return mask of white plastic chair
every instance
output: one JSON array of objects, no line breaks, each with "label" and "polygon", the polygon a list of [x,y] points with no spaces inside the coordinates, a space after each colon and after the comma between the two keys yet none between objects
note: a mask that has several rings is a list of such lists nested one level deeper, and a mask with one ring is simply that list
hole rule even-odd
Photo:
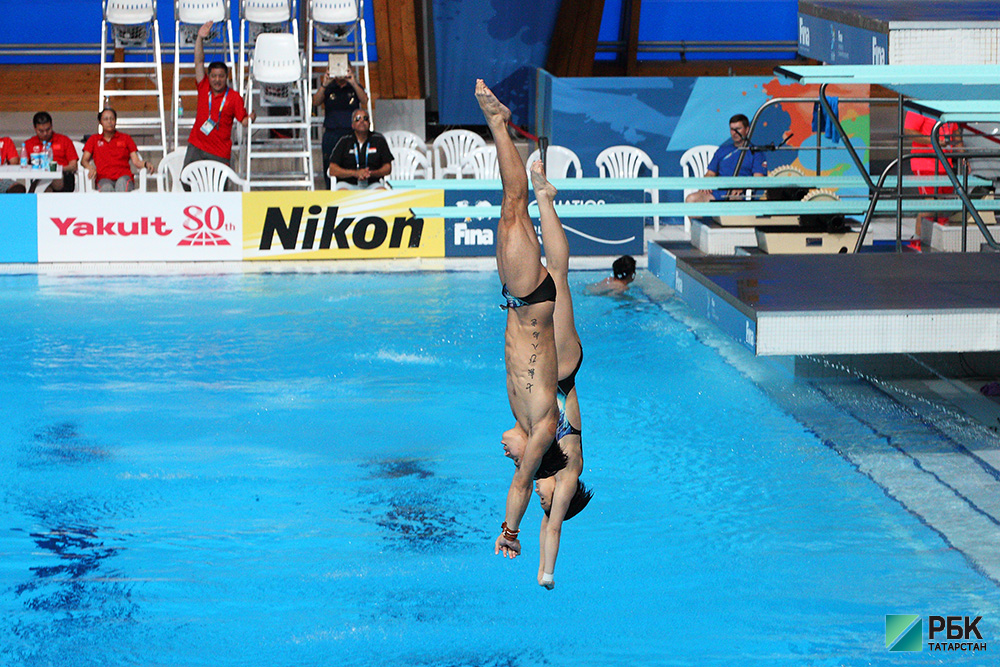
[{"label": "white plastic chair", "polygon": [[352,24],[359,19],[359,9],[357,0],[310,0],[310,13],[313,21],[324,24]]},{"label": "white plastic chair", "polygon": [[292,0],[242,0],[241,9],[242,19],[248,22],[260,24],[276,24],[291,21],[293,14]]},{"label": "white plastic chair", "polygon": [[[583,172],[580,160],[576,153],[566,147],[555,145],[549,145],[546,152],[545,174],[548,179],[568,178],[570,168],[574,168],[575,178],[583,178]],[[529,156],[526,162],[526,168],[529,172],[533,163],[541,158],[541,149],[536,149]]]},{"label": "white plastic chair", "polygon": [[391,180],[413,180],[431,178],[433,174],[430,160],[426,154],[408,147],[390,148],[394,158],[392,165]]},{"label": "white plastic chair", "polygon": [[217,23],[225,21],[228,16],[228,0],[175,0],[175,15],[181,23],[200,25],[208,21]]},{"label": "white plastic chair", "polygon": [[156,14],[156,0],[107,0],[104,13],[106,21],[114,25],[134,25],[145,24],[153,20]]},{"label": "white plastic chair", "polygon": [[463,159],[457,174],[457,178],[462,178],[464,174],[471,174],[474,179],[500,179],[499,165],[495,146],[490,145],[477,148],[467,154]]},{"label": "white plastic chair", "polygon": [[[710,162],[718,147],[714,145],[697,145],[685,151],[679,161],[682,171],[682,176],[696,178],[705,176]],[[689,216],[684,216],[685,232],[690,234],[691,220]],[[698,191],[698,189],[692,188],[683,190],[683,196],[686,200],[688,195]]]},{"label": "white plastic chair", "polygon": [[244,191],[248,191],[248,182],[240,177],[227,165],[211,160],[199,160],[191,163],[182,169],[180,177],[181,182],[189,186],[194,192],[225,192],[228,181],[232,181]]},{"label": "white plastic chair", "polygon": [[179,192],[183,191],[180,179],[180,175],[185,157],[186,153],[186,148],[179,148],[166,155],[160,162],[156,174],[158,192]]},{"label": "white plastic chair", "polygon": [[415,133],[405,130],[390,130],[382,133],[386,140],[392,153],[396,155],[397,150],[404,148],[414,150],[428,156],[428,150],[426,142]]},{"label": "white plastic chair", "polygon": [[[644,167],[651,171],[651,177],[656,178],[660,175],[658,167],[646,152],[636,147],[624,145],[608,147],[599,153],[596,160],[600,178],[614,178],[633,179],[638,177]],[[651,196],[651,203],[659,204],[659,190],[654,188],[644,190]],[[659,215],[653,215],[654,231],[659,232]]]},{"label": "white plastic chair", "polygon": [[449,130],[438,136],[432,144],[433,161],[435,178],[441,179],[446,178],[449,174],[459,178],[462,163],[466,155],[478,148],[485,147],[487,142],[479,135],[467,130]]}]

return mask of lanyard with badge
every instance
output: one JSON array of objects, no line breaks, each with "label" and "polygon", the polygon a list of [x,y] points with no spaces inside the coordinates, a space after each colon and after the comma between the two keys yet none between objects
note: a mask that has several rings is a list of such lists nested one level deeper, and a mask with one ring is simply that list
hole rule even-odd
[{"label": "lanyard with badge", "polygon": [[[213,131],[217,124],[217,122],[212,120],[213,100],[213,94],[211,90],[208,91],[208,119],[203,124],[200,129],[203,134],[207,136]],[[221,121],[222,111],[224,108],[229,91],[228,86],[220,104],[219,115],[219,121]]]},{"label": "lanyard with badge", "polygon": [[368,168],[368,147],[370,139],[363,144],[359,144],[356,140],[355,145],[355,150],[356,166],[359,170],[362,167],[361,162],[361,154],[364,153],[364,167]]},{"label": "lanyard with badge", "polygon": [[[355,151],[356,165],[358,169],[361,169],[361,153],[364,152],[364,167],[368,169],[368,149],[370,138],[363,143],[362,145],[355,141]],[[358,179],[358,184],[362,186],[367,186],[368,181],[365,179]]]}]

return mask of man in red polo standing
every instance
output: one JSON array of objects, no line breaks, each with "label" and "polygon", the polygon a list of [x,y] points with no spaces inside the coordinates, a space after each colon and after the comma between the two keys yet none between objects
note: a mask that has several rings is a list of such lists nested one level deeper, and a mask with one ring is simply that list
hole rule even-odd
[{"label": "man in red polo standing", "polygon": [[29,139],[26,143],[27,153],[42,152],[46,143],[51,143],[53,161],[61,166],[63,170],[63,181],[53,181],[50,188],[54,192],[72,192],[75,188],[75,177],[78,166],[79,157],[71,139],[67,136],[53,132],[52,118],[49,113],[43,111],[34,114],[33,121],[36,136]]},{"label": "man in red polo standing", "polygon": [[252,115],[248,116],[243,98],[228,86],[229,69],[222,61],[209,64],[206,74],[203,40],[210,35],[213,24],[211,20],[199,28],[195,43],[194,63],[198,94],[197,111],[193,127],[188,139],[188,146],[183,166],[199,160],[214,160],[230,166],[232,145],[232,129],[234,121],[239,121],[245,126]]}]

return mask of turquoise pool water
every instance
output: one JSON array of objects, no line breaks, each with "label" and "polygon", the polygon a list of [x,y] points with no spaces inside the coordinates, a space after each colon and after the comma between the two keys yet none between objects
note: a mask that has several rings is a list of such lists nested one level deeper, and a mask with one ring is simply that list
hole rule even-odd
[{"label": "turquoise pool water", "polygon": [[587,481],[597,494],[588,509],[566,525],[552,593],[536,585],[539,508],[533,502],[523,523],[525,556],[510,562],[492,554],[511,471],[498,439],[511,420],[504,389],[501,310],[496,276],[488,273],[99,277],[0,276],[0,650],[0,664],[33,666],[610,665],[868,665],[989,663],[989,655],[892,654],[884,649],[885,614],[979,614],[985,639],[994,639],[1000,601],[997,586],[969,560],[842,457],[836,444],[793,419],[684,320],[675,303],[658,303],[640,292],[624,300],[583,296],[580,289],[598,274],[573,274],[577,318],[587,357],[580,374]]}]

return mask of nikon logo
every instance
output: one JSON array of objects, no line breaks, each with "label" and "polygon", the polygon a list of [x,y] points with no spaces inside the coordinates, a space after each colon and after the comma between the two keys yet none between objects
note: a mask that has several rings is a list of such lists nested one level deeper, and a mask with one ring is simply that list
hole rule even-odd
[{"label": "nikon logo", "polygon": [[382,247],[388,241],[388,248],[402,248],[404,233],[408,231],[406,248],[419,248],[424,224],[423,219],[396,217],[391,224],[381,217],[370,216],[357,219],[353,217],[338,218],[338,206],[322,207],[314,204],[306,210],[303,206],[293,207],[287,219],[280,207],[269,207],[266,212],[259,246],[259,250],[270,250],[276,240],[284,250],[347,249],[352,247],[364,250],[371,250]]}]

